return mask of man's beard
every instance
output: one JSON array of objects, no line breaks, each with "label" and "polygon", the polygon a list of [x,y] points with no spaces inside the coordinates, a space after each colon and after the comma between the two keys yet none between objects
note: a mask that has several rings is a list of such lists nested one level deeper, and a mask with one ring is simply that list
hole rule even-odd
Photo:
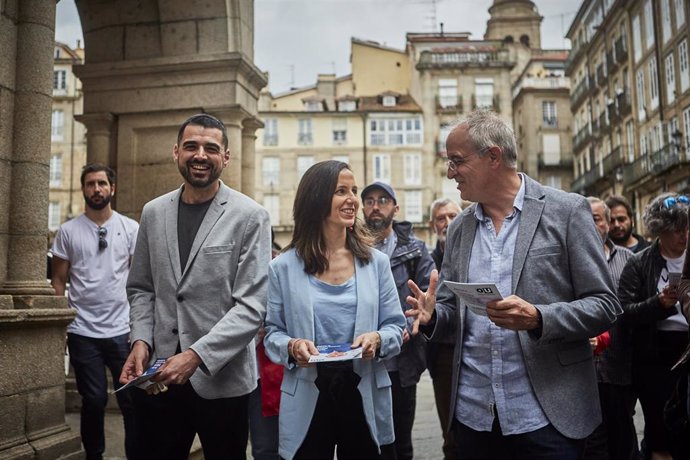
[{"label": "man's beard", "polygon": [[97,202],[93,201],[89,196],[84,195],[85,202],[88,207],[94,210],[99,210],[103,209],[110,204],[111,200],[111,195],[103,196],[101,201]]},{"label": "man's beard", "polygon": [[[215,167],[214,163],[201,161],[190,161],[185,164],[178,164],[178,168],[181,174],[190,185],[195,188],[205,188],[209,186],[219,179],[221,174],[222,169]],[[195,178],[191,171],[191,164],[202,164],[210,167],[209,175],[207,179]]]},{"label": "man's beard", "polygon": [[370,217],[365,219],[368,228],[374,233],[380,233],[386,229],[391,225],[393,218],[393,214],[387,216],[380,214],[376,217],[381,216],[381,218],[375,220]]},{"label": "man's beard", "polygon": [[611,232],[609,232],[609,236],[613,242],[614,244],[624,246],[626,245],[628,240],[632,234],[632,225],[624,234],[624,236],[620,238],[615,237]]}]

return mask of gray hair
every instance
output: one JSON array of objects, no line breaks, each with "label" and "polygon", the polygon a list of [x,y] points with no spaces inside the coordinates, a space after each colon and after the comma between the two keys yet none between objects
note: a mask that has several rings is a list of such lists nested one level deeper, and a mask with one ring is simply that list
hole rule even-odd
[{"label": "gray hair", "polygon": [[502,156],[504,164],[508,167],[513,169],[517,169],[517,146],[514,132],[507,122],[496,113],[488,109],[476,109],[470,113],[463,119],[453,127],[453,131],[459,126],[466,126],[468,130],[468,136],[473,145],[480,156],[485,156],[488,148],[496,146],[502,150]]},{"label": "gray hair", "polygon": [[610,209],[604,201],[597,197],[591,196],[589,196],[586,198],[590,205],[596,204],[600,204],[603,206],[605,217],[608,223],[611,219],[611,213]]},{"label": "gray hair", "polygon": [[652,236],[656,237],[668,231],[680,231],[688,228],[688,204],[678,201],[672,206],[667,208],[664,202],[667,198],[677,198],[681,195],[674,193],[663,193],[651,201],[646,207],[643,214],[643,221],[647,229]]},{"label": "gray hair", "polygon": [[461,206],[453,200],[448,198],[439,198],[432,202],[430,206],[430,220],[433,220],[435,212],[440,208],[450,204],[457,206],[459,212],[462,210]]}]

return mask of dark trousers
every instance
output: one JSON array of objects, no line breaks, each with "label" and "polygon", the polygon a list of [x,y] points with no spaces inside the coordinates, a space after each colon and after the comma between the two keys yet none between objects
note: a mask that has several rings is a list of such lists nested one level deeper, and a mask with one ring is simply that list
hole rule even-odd
[{"label": "dark trousers", "polygon": [[194,390],[190,382],[183,385],[170,385],[169,391],[155,395],[148,395],[144,390],[137,388],[131,389],[135,405],[137,432],[132,460],[164,459],[169,460],[187,460],[195,435],[199,435],[205,460],[245,460],[248,436],[248,395],[231,398],[205,399],[199,396]]},{"label": "dark trousers", "polygon": [[602,413],[602,422],[586,440],[584,460],[632,460],[638,458],[639,452],[633,417],[635,402],[634,392],[631,385],[618,385],[600,382],[598,386],[600,402]]},{"label": "dark trousers", "polygon": [[338,460],[380,459],[389,458],[385,453],[392,450],[392,446],[382,446],[382,454],[379,454],[376,443],[372,438],[364,413],[361,396],[357,388],[360,378],[353,371],[351,365],[331,365],[318,364],[318,375],[315,383],[319,391],[316,407],[306,437],[294,456],[295,460],[313,460],[332,459],[336,448]]},{"label": "dark trousers", "polygon": [[[120,388],[118,381],[124,363],[129,353],[129,334],[105,339],[87,337],[70,333],[67,340],[71,364],[74,370],[77,389],[81,397],[81,409],[80,432],[87,460],[101,459],[105,450],[104,418],[105,410],[108,400],[108,385],[106,373],[106,367],[111,371],[114,388]],[[128,457],[131,453],[134,434],[134,411],[131,395],[125,390],[116,394],[117,401],[124,419],[125,439],[125,450]]]},{"label": "dark trousers", "polygon": [[402,387],[400,381],[399,372],[389,372],[389,376],[391,380],[393,418],[395,437],[395,445],[396,455],[398,460],[413,460],[412,430],[414,423],[416,404],[416,385],[406,387]]},{"label": "dark trousers", "polygon": [[440,422],[443,436],[443,450],[444,460],[456,460],[456,448],[454,439],[452,433],[446,430],[450,415],[450,398],[452,381],[453,361],[455,345],[442,343],[430,342],[427,345],[427,366],[431,374],[436,407]]},{"label": "dark trousers", "polygon": [[476,431],[460,423],[456,420],[453,425],[453,432],[458,449],[457,454],[459,460],[579,460],[583,452],[584,440],[579,440],[567,438],[561,434],[551,425],[542,428],[528,433],[504,436],[501,432],[497,417],[490,432],[482,432]]},{"label": "dark trousers", "polygon": [[258,386],[249,396],[249,425],[253,460],[278,460],[279,436],[279,424],[278,415],[265,417],[262,413],[261,386],[261,380],[259,380]]}]

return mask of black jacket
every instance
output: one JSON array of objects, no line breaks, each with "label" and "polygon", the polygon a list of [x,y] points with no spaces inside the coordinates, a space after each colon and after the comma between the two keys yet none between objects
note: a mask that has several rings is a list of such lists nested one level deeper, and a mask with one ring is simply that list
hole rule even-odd
[{"label": "black jacket", "polygon": [[623,320],[632,327],[633,367],[643,363],[655,361],[658,357],[658,341],[657,322],[665,319],[673,315],[678,311],[674,308],[664,309],[657,295],[657,286],[662,269],[666,268],[666,262],[661,254],[658,239],[649,246],[629,259],[620,277],[618,292],[619,301],[623,309]]}]

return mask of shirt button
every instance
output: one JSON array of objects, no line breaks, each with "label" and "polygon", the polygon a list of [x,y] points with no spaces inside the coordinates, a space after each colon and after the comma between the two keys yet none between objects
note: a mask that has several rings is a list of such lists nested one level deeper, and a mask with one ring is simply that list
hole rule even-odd
[{"label": "shirt button", "polygon": [[178,330],[177,328],[173,328],[172,331],[173,334],[178,334]]},{"label": "shirt button", "polygon": [[495,386],[497,388],[501,387],[500,386],[500,384],[496,383]]},{"label": "shirt button", "polygon": [[185,300],[184,299],[182,295],[178,295],[177,298],[177,300],[181,302],[181,301]]}]

